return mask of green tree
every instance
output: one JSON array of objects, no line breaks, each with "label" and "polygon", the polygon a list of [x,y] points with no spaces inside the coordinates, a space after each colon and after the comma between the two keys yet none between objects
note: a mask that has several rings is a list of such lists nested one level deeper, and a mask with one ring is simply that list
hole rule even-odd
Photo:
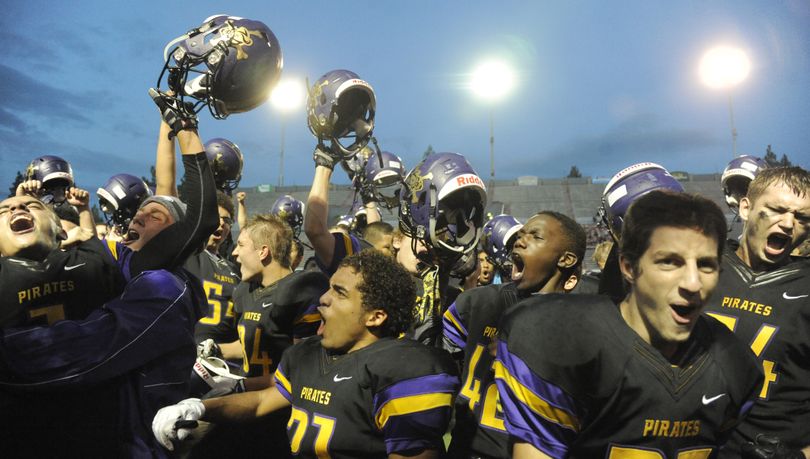
[{"label": "green tree", "polygon": [[15,196],[17,186],[24,181],[25,178],[23,174],[19,171],[18,170],[15,178],[9,189],[9,197],[11,197]]},{"label": "green tree", "polygon": [[781,159],[778,159],[777,154],[772,150],[772,146],[768,145],[766,149],[766,153],[763,159],[769,167],[790,167],[793,165],[786,154],[782,155]]},{"label": "green tree", "polygon": [[576,165],[572,165],[571,168],[567,177],[570,178],[579,178],[583,176]]},{"label": "green tree", "polygon": [[427,149],[425,151],[422,156],[422,160],[426,159],[429,156],[435,153],[434,149],[433,149],[432,145],[428,145]]},{"label": "green tree", "polygon": [[782,157],[779,162],[780,166],[786,167],[790,167],[793,165],[791,161],[788,158],[786,154],[783,154]]}]

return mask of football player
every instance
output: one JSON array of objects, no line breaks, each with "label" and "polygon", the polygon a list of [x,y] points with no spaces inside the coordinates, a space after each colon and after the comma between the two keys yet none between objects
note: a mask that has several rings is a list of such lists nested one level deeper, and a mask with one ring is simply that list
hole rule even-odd
[{"label": "football player", "polygon": [[802,450],[810,458],[810,406],[806,403],[810,396],[810,293],[810,269],[805,259],[791,259],[790,252],[807,238],[810,230],[810,174],[799,167],[761,169],[748,187],[747,195],[739,200],[739,215],[744,223],[740,242],[730,241],[722,259],[723,268],[716,293],[707,307],[707,313],[724,323],[745,343],[749,345],[760,361],[765,378],[750,414],[734,433],[722,457],[739,457],[741,447],[756,442],[760,434],[779,438],[786,448],[795,452]]},{"label": "football player", "polygon": [[458,378],[453,363],[444,352],[409,340],[401,340],[396,337],[408,327],[414,301],[414,290],[410,275],[390,258],[374,251],[365,251],[343,259],[330,282],[330,289],[321,297],[319,309],[324,319],[322,335],[305,340],[287,350],[275,373],[275,384],[267,389],[206,400],[188,399],[160,410],[153,420],[153,433],[167,449],[173,449],[173,441],[184,439],[189,433],[188,422],[200,419],[220,423],[250,420],[292,406],[288,434],[292,452],[300,457],[358,458],[362,457],[415,458],[437,458],[444,450],[442,439],[450,418],[453,396],[458,387]]},{"label": "football player", "polygon": [[702,458],[714,457],[740,419],[745,415],[763,380],[754,354],[723,325],[701,313],[718,280],[726,226],[725,218],[716,204],[700,196],[656,190],[639,197],[624,215],[620,251],[620,268],[630,292],[617,308],[609,298],[589,295],[540,295],[524,300],[505,315],[499,331],[494,372],[507,430],[513,441],[513,458],[617,457]]},{"label": "football player", "polygon": [[509,439],[505,429],[492,368],[494,357],[492,342],[497,335],[500,320],[505,311],[519,300],[534,294],[563,293],[575,288],[577,272],[584,258],[586,246],[586,235],[584,229],[568,216],[552,211],[542,211],[533,216],[517,231],[512,253],[512,282],[485,286],[461,293],[443,315],[444,347],[454,355],[463,352],[462,379],[464,383],[456,403],[456,419],[449,455],[460,458],[479,457],[509,458]]},{"label": "football player", "polygon": [[392,244],[393,242],[393,232],[394,228],[386,222],[379,221],[377,222],[369,223],[364,229],[362,234],[365,241],[372,245],[372,247],[389,256],[394,256]]}]

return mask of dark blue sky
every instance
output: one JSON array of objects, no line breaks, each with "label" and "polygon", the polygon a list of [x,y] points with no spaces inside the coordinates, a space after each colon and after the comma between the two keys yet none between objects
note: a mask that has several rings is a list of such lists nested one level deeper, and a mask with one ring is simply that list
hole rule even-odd
[{"label": "dark blue sky", "polygon": [[[377,97],[376,135],[382,148],[403,156],[407,167],[413,167],[427,147],[465,154],[482,177],[489,174],[489,106],[476,99],[464,86],[472,69],[484,58],[494,56],[510,61],[520,76],[518,85],[506,98],[494,105],[497,178],[564,176],[574,164],[586,175],[609,176],[631,163],[655,160],[671,170],[719,172],[731,157],[727,94],[704,87],[696,73],[701,54],[715,44],[731,44],[746,50],[753,64],[751,74],[733,93],[739,153],[763,155],[768,144],[804,167],[810,167],[810,1],[590,1],[343,1],[133,2],[97,1],[65,2],[12,0],[5,3],[0,28],[5,57],[0,64],[0,180],[5,184],[35,156],[57,154],[72,162],[79,185],[94,191],[108,177],[120,171],[144,176],[153,162],[159,115],[145,92],[157,82],[164,44],[213,14],[224,13],[262,20],[276,33],[284,54],[284,76],[316,78],[334,68],[350,68],[374,86]],[[269,104],[219,122],[204,112],[199,123],[202,138],[227,137],[241,146],[246,163],[242,186],[277,183],[281,123],[278,113]],[[308,131],[303,108],[287,120],[285,184],[308,185],[312,179],[314,139]]]}]

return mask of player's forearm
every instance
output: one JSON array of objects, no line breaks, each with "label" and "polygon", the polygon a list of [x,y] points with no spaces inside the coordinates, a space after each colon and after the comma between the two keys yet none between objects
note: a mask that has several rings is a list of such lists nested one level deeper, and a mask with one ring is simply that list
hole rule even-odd
[{"label": "player's forearm", "polygon": [[217,423],[243,422],[253,420],[288,406],[289,403],[274,386],[264,390],[234,394],[228,396],[204,400],[205,412],[202,420]]},{"label": "player's forearm", "polygon": [[176,179],[175,145],[174,140],[169,138],[169,134],[172,130],[165,122],[161,120],[156,152],[155,170],[156,190],[156,195],[164,195],[177,196]]},{"label": "player's forearm", "polygon": [[220,350],[224,359],[229,360],[238,360],[243,358],[241,343],[237,340],[230,343],[219,343]]},{"label": "player's forearm", "polygon": [[238,211],[237,220],[240,230],[247,225],[248,217],[247,209],[244,201],[240,201],[237,205]]},{"label": "player's forearm", "polygon": [[512,459],[551,459],[551,457],[536,449],[535,447],[528,443],[515,443],[513,448],[513,452]]},{"label": "player's forearm", "polygon": [[79,214],[79,226],[81,233],[78,237],[82,241],[91,239],[89,238],[97,236],[95,224],[91,210],[88,206],[82,206],[78,208]]},{"label": "player's forearm", "polygon": [[267,375],[268,376],[250,377],[245,379],[245,391],[258,391],[266,389],[272,386],[274,382],[273,376]]},{"label": "player's forearm", "polygon": [[191,130],[187,129],[179,132],[176,137],[182,154],[185,155],[194,155],[205,150],[196,130]]},{"label": "player's forearm", "polygon": [[380,221],[381,221],[381,216],[378,208],[374,202],[370,202],[364,205],[366,212],[366,220],[368,224],[374,223]]},{"label": "player's forearm", "polygon": [[334,245],[332,236],[328,230],[328,196],[329,182],[332,171],[324,166],[316,166],[315,175],[307,202],[307,209],[304,220],[304,231],[310,241],[317,256],[324,265],[330,265],[334,254]]}]

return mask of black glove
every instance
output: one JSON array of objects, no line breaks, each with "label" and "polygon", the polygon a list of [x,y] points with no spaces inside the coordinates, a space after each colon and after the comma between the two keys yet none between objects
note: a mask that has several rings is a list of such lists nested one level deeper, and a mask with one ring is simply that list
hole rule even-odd
[{"label": "black glove", "polygon": [[182,102],[177,98],[162,92],[151,87],[148,92],[150,96],[158,107],[162,118],[172,130],[169,135],[170,140],[182,130],[195,130],[198,124],[196,114],[193,110],[193,104],[186,102]]},{"label": "black glove", "polygon": [[789,449],[782,443],[778,437],[762,434],[758,434],[753,443],[749,442],[741,446],[741,457],[744,459],[805,459],[804,454],[799,450]]},{"label": "black glove", "polygon": [[332,152],[329,148],[322,144],[319,144],[315,149],[313,155],[313,159],[316,165],[326,167],[333,171],[335,163],[341,159]]}]

